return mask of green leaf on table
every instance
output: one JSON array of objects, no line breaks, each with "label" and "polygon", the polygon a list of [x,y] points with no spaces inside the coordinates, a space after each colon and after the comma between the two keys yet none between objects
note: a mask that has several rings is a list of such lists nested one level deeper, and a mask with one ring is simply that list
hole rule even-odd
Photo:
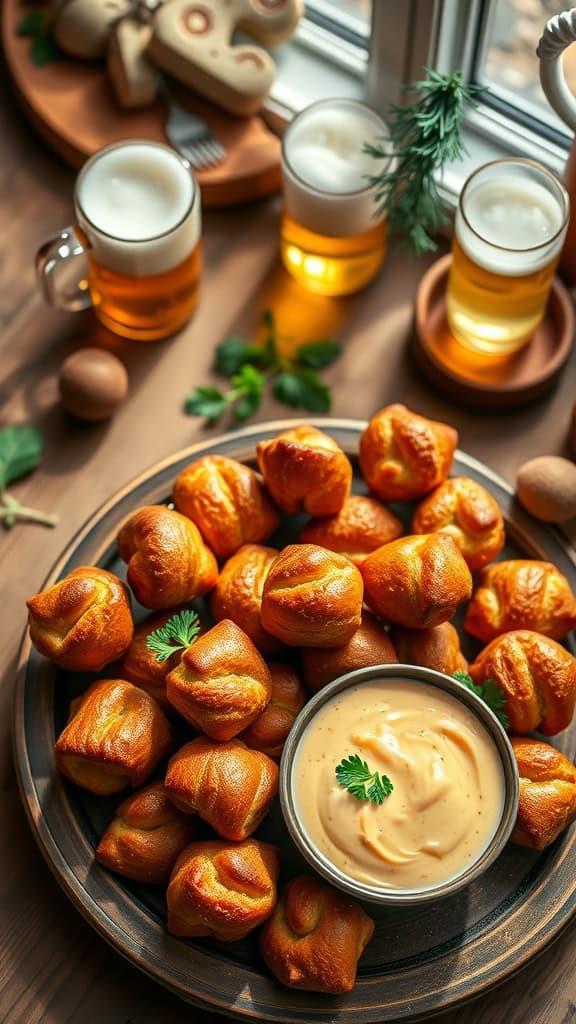
[{"label": "green leaf on table", "polygon": [[17,425],[0,429],[0,490],[4,490],[9,484],[25,475],[38,466],[41,460],[43,448],[43,436],[41,431],[36,427],[25,425]]},{"label": "green leaf on table", "polygon": [[31,55],[34,65],[38,67],[42,67],[55,60],[61,56],[61,52],[52,36],[48,34],[40,34],[33,37],[31,45]]},{"label": "green leaf on table", "polygon": [[274,383],[274,394],[277,400],[294,408],[301,408],[314,412],[329,412],[331,407],[331,396],[330,389],[320,381],[316,371],[310,367],[301,369],[287,370],[279,373]]},{"label": "green leaf on table", "polygon": [[222,415],[226,409],[227,404],[225,395],[217,388],[212,386],[205,386],[203,387],[197,387],[193,393],[185,399],[185,411],[190,415],[204,416],[209,424],[214,424]]},{"label": "green leaf on table", "polygon": [[265,378],[261,371],[249,363],[241,367],[240,371],[231,378],[233,389],[230,396],[237,399],[234,409],[234,414],[237,419],[244,420],[257,411],[261,403],[265,385]]},{"label": "green leaf on table", "polygon": [[224,376],[230,377],[237,373],[245,363],[264,361],[265,354],[263,349],[249,344],[242,339],[234,337],[229,337],[216,347],[215,370]]},{"label": "green leaf on table", "polygon": [[340,355],[342,351],[342,347],[340,343],[332,340],[321,340],[300,345],[296,352],[296,360],[302,365],[317,369],[322,369],[332,364]]},{"label": "green leaf on table", "polygon": [[36,9],[26,12],[16,27],[16,34],[20,36],[34,36],[43,32],[45,23],[45,12]]}]

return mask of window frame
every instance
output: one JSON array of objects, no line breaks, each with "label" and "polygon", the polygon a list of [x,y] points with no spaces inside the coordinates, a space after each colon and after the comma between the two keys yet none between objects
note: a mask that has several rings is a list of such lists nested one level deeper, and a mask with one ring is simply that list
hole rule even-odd
[{"label": "window frame", "polygon": [[[479,29],[486,30],[490,17],[482,18],[483,11],[492,0],[373,0],[369,55],[350,32],[339,35],[327,27],[327,18],[303,17],[292,42],[279,49],[279,73],[265,112],[270,123],[280,130],[295,113],[313,99],[328,95],[337,95],[366,100],[383,116],[390,104],[403,102],[404,85],[422,78],[424,65],[433,66],[445,74],[461,68],[465,80],[471,80],[476,49],[482,42]],[[477,109],[467,109],[463,124],[463,139],[467,152],[463,161],[445,168],[439,186],[446,202],[454,208],[463,183],[472,169],[487,161],[511,155],[528,155],[561,175],[565,167],[570,137],[559,132],[545,133],[525,117],[514,117],[510,107],[502,102],[487,102],[480,97]],[[320,14],[326,9],[326,0],[310,0],[311,5],[317,4]]]}]

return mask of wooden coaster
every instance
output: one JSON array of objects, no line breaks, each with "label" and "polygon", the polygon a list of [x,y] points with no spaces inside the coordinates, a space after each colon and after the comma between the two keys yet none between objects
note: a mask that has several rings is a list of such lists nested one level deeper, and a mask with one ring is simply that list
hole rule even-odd
[{"label": "wooden coaster", "polygon": [[445,294],[452,257],[448,254],[435,262],[421,279],[416,299],[414,331],[412,349],[417,362],[428,378],[454,401],[478,408],[504,409],[520,406],[538,398],[553,387],[571,351],[574,337],[574,312],[570,295],[558,279],[554,280],[544,319],[527,346],[516,354],[506,357],[484,356],[471,352],[459,343],[451,332],[447,322]]},{"label": "wooden coaster", "polygon": [[[117,104],[105,72],[103,61],[79,61],[70,56],[38,68],[30,58],[30,39],[16,35],[17,26],[29,7],[20,0],[4,0],[2,23],[3,48],[14,85],[27,115],[43,139],[68,163],[79,168],[86,159],[103,146],[126,139],[144,139],[169,144],[163,129],[167,113],[161,100],[142,110],[124,111]],[[259,116],[236,118],[181,87],[178,91],[178,100],[185,106],[205,119],[215,136],[227,150],[227,158],[217,167],[195,172],[200,185],[204,206],[217,207],[238,204],[271,194],[279,190],[281,184],[280,141]]]}]

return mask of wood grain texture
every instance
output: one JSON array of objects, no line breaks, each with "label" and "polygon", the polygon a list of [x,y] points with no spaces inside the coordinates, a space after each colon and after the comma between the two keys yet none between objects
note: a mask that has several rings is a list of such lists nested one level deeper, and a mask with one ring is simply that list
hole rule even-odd
[{"label": "wood grain texture", "polygon": [[[5,78],[0,78],[0,213],[3,232],[0,271],[0,404],[3,423],[34,422],[47,433],[43,467],[13,488],[20,498],[60,514],[59,526],[53,531],[21,526],[0,536],[0,559],[3,600],[0,705],[0,1020],[5,1024],[156,1024],[206,1024],[219,1018],[191,1008],[131,966],[91,929],[67,900],[38,852],[19,800],[10,750],[10,715],[17,653],[25,622],[24,599],[38,589],[57,557],[87,517],[116,489],[155,462],[206,435],[199,422],[182,414],[182,399],[193,384],[210,383],[214,346],[228,333],[253,334],[259,311],[273,300],[283,331],[304,340],[324,335],[342,339],[344,356],[324,374],[334,391],[333,415],[364,419],[386,403],[399,399],[427,416],[447,419],[460,429],[461,446],[513,481],[518,467],[528,456],[551,453],[568,456],[567,430],[576,384],[576,358],[573,352],[554,393],[532,406],[504,414],[474,412],[436,393],[414,367],[407,353],[416,287],[426,263],[392,253],[379,279],[365,292],[349,300],[332,301],[305,294],[280,270],[277,261],[279,205],[276,200],[244,209],[209,213],[205,220],[205,267],[202,297],[195,320],[171,342],[143,345],[123,343],[97,328],[89,315],[68,316],[50,311],[41,301],[33,279],[33,254],[38,244],[71,218],[72,173],[52,156],[22,119]],[[576,1020],[575,936],[573,926],[551,947],[516,976],[464,1009],[441,1013],[435,1020],[442,1024],[574,1024]],[[91,426],[75,423],[63,414],[56,400],[56,373],[61,360],[81,342],[105,345],[123,358],[130,374],[130,398],[111,423]],[[285,410],[269,399],[258,415],[260,421],[284,415]],[[575,542],[576,526],[565,528]]]}]

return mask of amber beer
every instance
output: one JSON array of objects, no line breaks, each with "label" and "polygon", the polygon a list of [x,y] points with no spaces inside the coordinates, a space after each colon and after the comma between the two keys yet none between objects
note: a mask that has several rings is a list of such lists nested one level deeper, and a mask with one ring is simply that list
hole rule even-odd
[{"label": "amber beer", "polygon": [[384,259],[386,248],[386,225],[383,217],[375,215],[374,191],[367,183],[367,176],[375,174],[378,166],[373,157],[363,152],[364,144],[388,138],[386,126],[376,113],[362,103],[344,100],[326,100],[310,105],[295,118],[284,135],[282,154],[284,208],[281,231],[281,256],[286,269],[308,289],[326,295],[343,295],[362,289],[376,275]]},{"label": "amber beer", "polygon": [[456,216],[451,265],[446,298],[448,320],[452,333],[469,350],[491,356],[507,356],[519,350],[529,341],[543,317],[554,275],[566,233],[569,213],[569,198],[560,182],[542,166],[527,160],[511,159],[489,163],[470,176],[461,193]]},{"label": "amber beer", "polygon": [[[201,266],[200,238],[201,222],[199,190],[188,163],[166,146],[137,140],[110,146],[97,153],[83,168],[76,183],[75,200],[77,226],[62,233],[73,232],[78,245],[54,250],[54,242],[47,243],[40,252],[37,264],[49,301],[64,308],[81,308],[91,304],[101,322],[121,336],[142,340],[152,340],[172,334],[186,323],[196,307]],[[63,251],[65,258],[82,252],[87,260],[87,271],[72,301],[61,293],[52,271]]]}]

